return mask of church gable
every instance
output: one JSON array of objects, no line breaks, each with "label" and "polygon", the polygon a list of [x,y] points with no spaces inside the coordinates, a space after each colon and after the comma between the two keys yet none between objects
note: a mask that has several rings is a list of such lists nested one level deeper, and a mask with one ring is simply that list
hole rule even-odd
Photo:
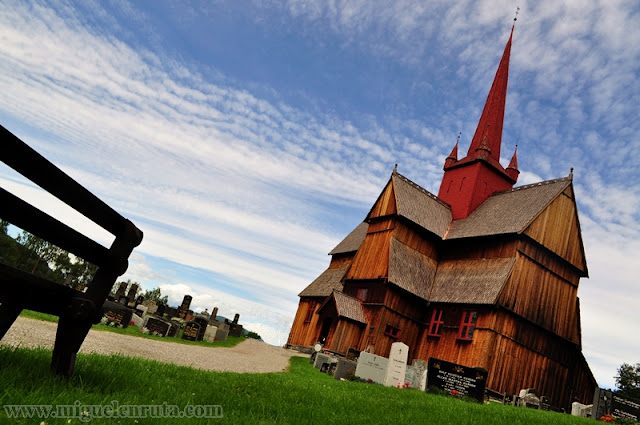
[{"label": "church gable", "polygon": [[370,279],[388,278],[389,255],[393,229],[390,229],[368,233],[365,238],[360,248],[356,254],[353,263],[344,279]]},{"label": "church gable", "polygon": [[586,261],[575,199],[572,185],[569,185],[538,215],[526,229],[524,233],[580,270],[584,276],[588,276]]},{"label": "church gable", "polygon": [[394,186],[392,178],[388,183],[385,188],[380,195],[367,216],[367,221],[373,218],[387,216],[391,215],[396,214],[397,210],[396,205],[396,200]]}]

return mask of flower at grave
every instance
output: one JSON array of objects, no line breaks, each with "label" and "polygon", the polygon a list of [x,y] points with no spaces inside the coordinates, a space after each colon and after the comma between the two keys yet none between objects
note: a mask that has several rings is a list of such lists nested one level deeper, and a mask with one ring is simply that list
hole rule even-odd
[{"label": "flower at grave", "polygon": [[456,397],[459,396],[459,392],[458,391],[454,389],[455,390],[451,390],[451,395],[456,396]]},{"label": "flower at grave", "polygon": [[103,316],[101,320],[100,319],[100,324],[105,325],[106,325],[109,320],[108,319],[108,318]]},{"label": "flower at grave", "polygon": [[135,325],[135,323],[132,319],[132,321],[130,321],[129,325]]},{"label": "flower at grave", "polygon": [[603,422],[608,423],[615,423],[616,421],[614,417],[610,414],[608,414],[603,416],[599,419]]}]

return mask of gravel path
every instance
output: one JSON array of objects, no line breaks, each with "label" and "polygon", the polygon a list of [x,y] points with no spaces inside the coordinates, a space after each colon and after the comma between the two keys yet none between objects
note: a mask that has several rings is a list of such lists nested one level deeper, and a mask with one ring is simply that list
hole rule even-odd
[{"label": "gravel path", "polygon": [[[290,357],[302,355],[298,352],[270,345],[254,339],[248,339],[231,348],[216,348],[165,342],[119,334],[111,332],[91,330],[80,349],[81,353],[121,354],[126,356],[139,357],[206,370],[238,372],[262,373],[284,371],[288,366]],[[32,348],[39,346],[53,349],[57,324],[28,318],[19,317],[7,333],[0,343],[6,345]]]}]

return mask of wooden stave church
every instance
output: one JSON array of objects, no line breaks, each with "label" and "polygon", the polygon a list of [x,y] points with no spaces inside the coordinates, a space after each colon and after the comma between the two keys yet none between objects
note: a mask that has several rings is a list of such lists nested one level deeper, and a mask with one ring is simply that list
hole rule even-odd
[{"label": "wooden stave church", "polygon": [[597,384],[582,353],[579,299],[577,293],[580,278],[588,277],[588,273],[573,185],[574,175],[514,188],[518,175],[516,151],[506,169],[499,164],[510,55],[513,27],[466,158],[458,159],[458,142],[445,162],[443,177],[438,195],[434,195],[394,170],[387,184],[362,223],[332,250],[330,266],[299,294],[300,302],[286,345],[293,347],[308,347],[321,340],[326,350],[344,355],[349,348],[372,351],[386,357],[393,342],[402,341],[410,347],[409,360],[433,357],[471,367],[482,367],[488,371],[487,388],[496,392],[517,394],[521,388],[534,388],[547,397],[552,405],[568,409],[573,401],[590,404]]}]

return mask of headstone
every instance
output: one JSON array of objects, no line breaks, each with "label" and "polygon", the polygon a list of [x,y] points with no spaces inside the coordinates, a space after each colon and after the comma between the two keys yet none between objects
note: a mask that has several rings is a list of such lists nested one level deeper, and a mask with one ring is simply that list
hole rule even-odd
[{"label": "headstone", "polygon": [[217,326],[218,325],[212,322],[217,322],[217,319],[218,307],[214,307],[210,316],[210,318],[209,320],[210,324],[215,325]]},{"label": "headstone", "polygon": [[192,320],[200,325],[199,335],[198,333],[198,339],[199,341],[204,339],[204,335],[207,329],[208,323],[208,318],[203,316],[204,315],[199,315]]},{"label": "headstone", "polygon": [[624,396],[618,393],[611,392],[613,391],[597,388],[594,394],[593,411],[593,417],[597,419],[608,414],[609,414],[617,418],[626,419],[637,421],[640,419],[640,400]]},{"label": "headstone", "polygon": [[148,308],[140,304],[135,307],[135,313],[139,315],[140,317],[145,318]]},{"label": "headstone", "polygon": [[143,303],[147,308],[147,313],[150,314],[156,314],[158,309],[158,304],[154,301],[145,300]]},{"label": "headstone", "polygon": [[321,370],[321,368],[323,364],[327,364],[327,368],[329,367],[328,366],[331,362],[331,356],[328,355],[323,353],[319,353],[316,355],[316,359],[314,364],[314,368]]},{"label": "headstone", "polygon": [[182,302],[181,306],[179,307],[176,315],[180,318],[186,320],[186,316],[188,311],[189,311],[190,304],[192,300],[192,296],[188,295],[185,295]]},{"label": "headstone", "polygon": [[232,323],[237,324],[239,320],[240,315],[236,313],[235,315]]},{"label": "headstone", "polygon": [[351,360],[341,358],[337,360],[336,368],[334,374],[334,378],[339,380],[342,379],[349,379],[356,374],[355,371],[356,371],[357,363]]},{"label": "headstone", "polygon": [[370,380],[375,383],[384,384],[389,359],[371,353],[361,352],[357,363],[356,374],[359,378],[366,380]]},{"label": "headstone", "polygon": [[537,409],[540,407],[540,399],[539,392],[536,390],[531,388],[529,389],[522,389],[519,394],[520,400],[520,406]]},{"label": "headstone", "polygon": [[206,328],[203,339],[204,340],[208,342],[214,342],[216,338],[217,328],[217,327],[210,325],[206,325]]},{"label": "headstone", "polygon": [[241,324],[233,323],[229,326],[229,335],[236,337],[241,337],[243,334],[243,327]]},{"label": "headstone", "polygon": [[488,372],[482,369],[472,368],[441,360],[430,358],[428,362],[427,385],[427,389],[434,387],[447,392],[461,396],[467,396],[473,398],[482,403],[484,401],[484,397]]},{"label": "headstone", "polygon": [[146,320],[145,326],[150,332],[154,332],[159,334],[164,337],[167,336],[170,327],[171,327],[170,323],[156,317],[148,316]]},{"label": "headstone", "polygon": [[216,336],[215,339],[219,341],[226,341],[228,338],[228,333],[229,335],[228,329],[227,329],[223,327],[218,327],[216,332]]},{"label": "headstone", "polygon": [[423,360],[414,359],[411,366],[407,366],[407,370],[405,376],[405,382],[409,382],[409,388],[415,389],[419,389],[424,390],[423,378],[426,378],[427,362]]},{"label": "headstone", "polygon": [[360,352],[360,351],[354,348],[349,348],[346,356],[347,360],[355,361],[359,356]]},{"label": "headstone", "polygon": [[514,405],[515,399],[514,395],[510,393],[505,393],[503,401],[503,404],[508,405]]},{"label": "headstone", "polygon": [[199,341],[198,337],[200,329],[200,324],[196,322],[188,322],[185,326],[185,327],[183,331],[182,339],[192,341]]},{"label": "headstone", "polygon": [[404,387],[409,346],[401,342],[394,342],[391,347],[388,364],[385,377],[384,385],[394,387]]},{"label": "headstone", "polygon": [[133,311],[129,308],[119,303],[114,302],[106,300],[103,306],[103,315],[113,322],[125,328],[129,325],[133,314]]},{"label": "headstone", "polygon": [[173,321],[169,321],[170,326],[169,330],[167,334],[167,337],[177,337],[177,336],[182,325],[180,323]]},{"label": "headstone", "polygon": [[134,325],[140,329],[143,329],[145,320],[136,314],[132,314],[131,321],[129,322],[133,322]]},{"label": "headstone", "polygon": [[143,295],[139,295],[136,299],[134,307],[136,307],[144,302],[144,297]]},{"label": "headstone", "polygon": [[138,285],[136,284],[132,284],[128,292],[127,297],[129,301],[130,302],[135,299],[138,288]]},{"label": "headstone", "polygon": [[115,295],[114,298],[116,301],[117,303],[123,297],[125,297],[126,291],[128,285],[127,282],[120,282],[118,290],[117,290]]},{"label": "headstone", "polygon": [[162,317],[164,316],[166,308],[166,305],[164,304],[159,304],[155,313],[157,316]]}]

